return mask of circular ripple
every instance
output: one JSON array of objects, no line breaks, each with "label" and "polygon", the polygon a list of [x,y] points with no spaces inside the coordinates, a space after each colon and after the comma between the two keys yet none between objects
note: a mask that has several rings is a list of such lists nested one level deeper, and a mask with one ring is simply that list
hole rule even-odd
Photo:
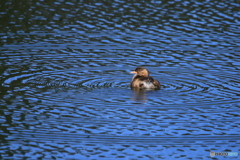
[{"label": "circular ripple", "polygon": [[170,91],[178,92],[180,94],[182,93],[183,94],[196,92],[200,92],[208,90],[210,87],[210,86],[201,82],[191,80],[182,78],[178,80],[165,82],[164,86],[165,90]]},{"label": "circular ripple", "polygon": [[115,76],[111,74],[101,76],[101,72],[96,73],[96,70],[94,73],[88,72],[88,74],[80,73],[74,74],[76,73],[67,73],[63,74],[63,73],[64,72],[60,71],[58,72],[46,72],[43,76],[43,74],[38,72],[33,74],[15,74],[7,75],[9,76],[2,79],[4,79],[3,86],[8,87],[13,86],[11,87],[18,86],[19,86],[23,84],[28,85],[32,87],[43,88],[57,88],[61,87],[76,88],[83,87],[91,89],[98,88],[129,88],[129,83],[131,82],[124,82],[125,76],[124,78],[124,74],[121,76],[118,75],[118,79],[110,78]]},{"label": "circular ripple", "polygon": [[[89,89],[106,88],[122,88],[129,89],[129,86],[131,79],[130,75],[123,71],[117,74],[111,70],[107,70],[103,71],[92,71],[76,73],[77,72],[62,72],[64,71],[52,72],[50,71],[43,74],[39,72],[32,73],[26,74],[13,74],[3,77],[4,81],[3,86],[18,86],[25,83],[25,86],[34,86],[38,88],[62,88],[60,87],[69,88],[85,88]],[[161,91],[163,95],[165,91],[167,96],[172,93],[176,94],[182,98],[193,98],[194,96],[207,99],[232,98],[239,96],[239,85],[237,81],[240,78],[238,74],[233,78],[231,74],[223,73],[219,74],[218,72],[208,72],[206,73],[202,71],[195,72],[190,70],[175,77],[177,73],[171,72],[162,73],[165,79],[161,79],[162,89]],[[158,79],[157,75],[154,76]]]}]

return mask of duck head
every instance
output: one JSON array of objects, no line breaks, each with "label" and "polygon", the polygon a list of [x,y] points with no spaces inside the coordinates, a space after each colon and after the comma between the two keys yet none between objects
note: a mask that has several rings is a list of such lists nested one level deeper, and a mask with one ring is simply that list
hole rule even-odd
[{"label": "duck head", "polygon": [[135,74],[134,77],[138,76],[147,77],[148,77],[150,73],[149,72],[146,68],[142,67],[138,67],[133,71],[129,73]]}]

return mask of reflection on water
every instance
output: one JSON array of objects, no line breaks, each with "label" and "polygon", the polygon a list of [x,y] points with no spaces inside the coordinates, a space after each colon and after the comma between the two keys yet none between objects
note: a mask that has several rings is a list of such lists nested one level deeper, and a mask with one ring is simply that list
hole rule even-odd
[{"label": "reflection on water", "polygon": [[[6,0],[1,2],[0,45],[0,129],[0,159],[145,159],[205,159],[210,158],[210,152],[240,152],[239,120],[240,89],[239,36],[240,32],[239,23],[239,3],[233,0],[225,1],[138,1],[130,3],[125,1],[99,2],[63,0],[51,2],[41,1],[31,2]],[[143,91],[131,90],[129,86],[132,78],[129,72],[139,66],[146,67],[162,85],[161,90]],[[227,157],[215,156],[215,159],[235,159],[238,157]]]},{"label": "reflection on water", "polygon": [[[158,94],[159,92],[159,90],[151,89],[145,89],[133,88],[132,90],[134,94],[133,93],[133,97],[132,99],[137,102],[146,103],[148,102],[148,96],[153,96]],[[160,96],[159,94],[158,96]]]},{"label": "reflection on water", "polygon": [[147,96],[147,92],[143,90],[135,89],[133,89],[134,93],[134,95],[133,100],[139,102],[146,103],[148,101]]}]

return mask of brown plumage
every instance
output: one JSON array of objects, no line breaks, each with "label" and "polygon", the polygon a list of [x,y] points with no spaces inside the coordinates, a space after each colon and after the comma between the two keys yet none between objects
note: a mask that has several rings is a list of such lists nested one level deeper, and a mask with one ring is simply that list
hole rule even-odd
[{"label": "brown plumage", "polygon": [[160,85],[159,81],[156,80],[149,76],[149,72],[146,68],[142,67],[138,67],[132,72],[129,73],[133,73],[135,74],[132,79],[132,81],[130,85],[131,88],[146,89],[160,89]]}]

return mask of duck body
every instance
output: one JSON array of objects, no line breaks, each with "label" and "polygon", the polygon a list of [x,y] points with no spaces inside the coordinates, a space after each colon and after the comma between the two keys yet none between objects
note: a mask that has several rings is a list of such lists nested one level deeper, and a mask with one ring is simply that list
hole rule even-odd
[{"label": "duck body", "polygon": [[143,89],[160,89],[160,85],[159,81],[158,81],[154,79],[150,76],[149,75],[149,71],[145,68],[141,67],[137,67],[133,72],[130,72],[135,74],[132,79],[132,81],[130,85],[131,88],[134,89],[132,88]]}]

